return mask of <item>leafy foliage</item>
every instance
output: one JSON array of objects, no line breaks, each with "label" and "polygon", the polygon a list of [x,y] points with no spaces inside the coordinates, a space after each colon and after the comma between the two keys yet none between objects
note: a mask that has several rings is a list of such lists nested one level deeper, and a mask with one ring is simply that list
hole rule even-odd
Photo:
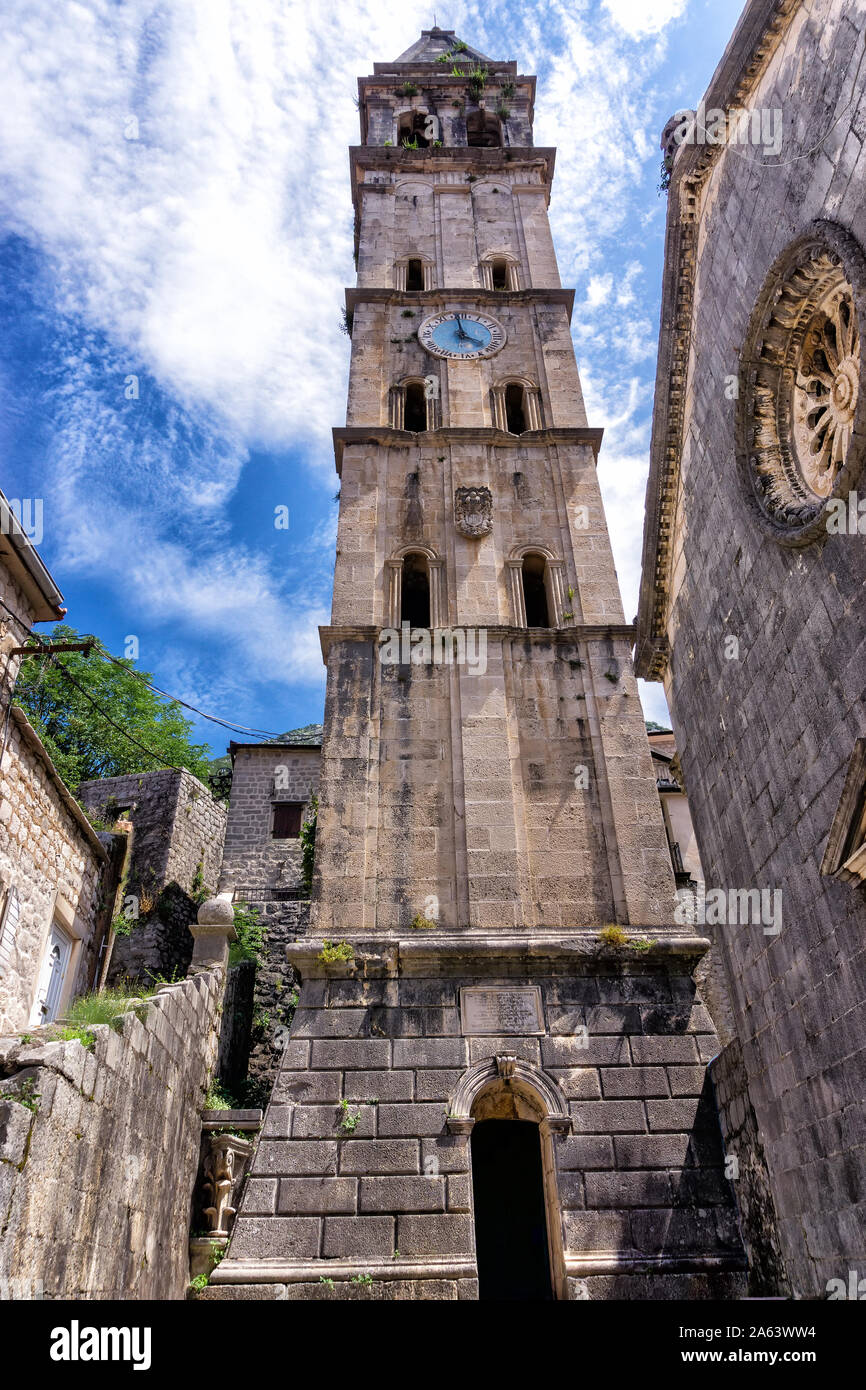
[{"label": "leafy foliage", "polygon": [[317,957],[324,964],[340,962],[346,962],[354,960],[354,952],[352,946],[347,942],[332,943],[326,938],[323,943],[323,948]]},{"label": "leafy foliage", "polygon": [[243,904],[234,904],[234,924],[238,939],[230,944],[229,965],[235,965],[245,961],[253,961],[257,967],[261,964],[265,947],[266,926],[260,919],[259,909],[250,908]]},{"label": "leafy foliage", "polygon": [[318,804],[317,796],[312,796],[309,815],[301,827],[300,838],[302,854],[301,871],[302,883],[306,896],[310,896],[312,892],[313,875],[315,859],[315,846],[317,822]]},{"label": "leafy foliage", "polygon": [[[15,699],[35,728],[64,781],[73,788],[82,781],[153,770],[166,766],[183,766],[207,783],[209,772],[210,750],[190,742],[191,721],[185,718],[179,703],[164,700],[146,688],[139,677],[150,680],[148,673],[135,671],[133,661],[125,660],[118,665],[108,660],[106,648],[96,640],[90,653],[61,653],[49,660],[28,656],[21,664]],[[57,624],[51,635],[54,640],[77,641],[81,635],[69,625]],[[157,756],[151,757],[126,738],[126,732]],[[63,672],[67,672],[82,690],[72,685]],[[114,723],[110,723],[100,711],[105,711]]]}]

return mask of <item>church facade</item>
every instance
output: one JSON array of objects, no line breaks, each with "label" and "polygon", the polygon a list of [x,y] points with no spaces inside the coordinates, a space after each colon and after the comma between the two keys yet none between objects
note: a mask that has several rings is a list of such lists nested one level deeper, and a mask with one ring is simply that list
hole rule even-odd
[{"label": "church facade", "polygon": [[587,422],[569,328],[573,292],[561,285],[547,216],[555,151],[532,145],[535,80],[434,28],[405,53],[359,81],[362,144],[350,150],[359,276],[345,299],[352,354],[346,424],[333,432],[341,490],[332,619],[321,635],[328,680],[321,758],[315,875],[309,929],[286,946],[301,992],[227,1256],[213,1273],[207,1297],[330,1297],[555,1299],[740,1297],[746,1266],[706,1068],[720,1046],[692,975],[710,944],[699,930],[677,924],[674,872],[630,656],[635,631],[624,620],[596,475],[601,432]]},{"label": "church facade", "polygon": [[[738,1158],[737,1193],[752,1270],[764,1292],[824,1298],[865,1266],[866,1254],[866,1053],[863,1046],[866,993],[864,870],[866,863],[866,632],[864,628],[866,400],[861,347],[866,321],[866,96],[863,57],[866,8],[862,0],[750,0],[697,113],[680,113],[666,128],[671,169],[661,330],[636,658],[637,674],[665,683],[707,885],[705,924],[725,961],[736,1037],[715,1065],[727,1148]],[[754,914],[756,903],[774,903],[773,912]]]}]

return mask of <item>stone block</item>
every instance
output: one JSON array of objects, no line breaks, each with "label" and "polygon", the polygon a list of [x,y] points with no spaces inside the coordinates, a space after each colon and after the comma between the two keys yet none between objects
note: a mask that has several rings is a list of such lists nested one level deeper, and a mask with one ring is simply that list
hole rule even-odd
[{"label": "stone block", "polygon": [[341,1213],[354,1213],[357,1209],[357,1179],[345,1177],[307,1177],[280,1178],[277,1210],[283,1215],[297,1215],[332,1212]]},{"label": "stone block", "polygon": [[269,1258],[298,1260],[313,1259],[318,1255],[319,1233],[319,1219],[309,1217],[296,1217],[272,1216],[239,1220],[231,1242],[231,1256],[235,1259],[259,1259],[263,1250],[267,1249]]},{"label": "stone block", "polygon": [[400,1215],[397,1221],[397,1244],[402,1256],[413,1257],[458,1254],[469,1255],[472,1250],[472,1221],[469,1215],[458,1214]]},{"label": "stone block", "polygon": [[596,1133],[611,1134],[618,1132],[641,1132],[646,1130],[646,1120],[643,1103],[638,1101],[602,1101],[598,1102],[571,1102],[569,1108],[573,1118],[575,1133],[582,1134]]},{"label": "stone block", "polygon": [[260,1142],[254,1160],[253,1172],[257,1175],[266,1174],[289,1175],[334,1175],[337,1171],[338,1142],[334,1140],[306,1141],[293,1140],[288,1142],[264,1140]]},{"label": "stone block", "polygon": [[591,1172],[586,1174],[586,1206],[592,1208],[608,1208],[669,1206],[672,1198],[670,1180],[666,1172],[652,1171],[632,1171],[628,1172]]},{"label": "stone block", "polygon": [[362,1070],[387,1067],[391,1060],[391,1043],[389,1039],[368,1038],[349,1040],[313,1040],[311,1047],[311,1059],[310,1064],[313,1069],[329,1069]]},{"label": "stone block", "polygon": [[439,1103],[415,1103],[409,1104],[387,1103],[378,1105],[378,1132],[381,1137],[398,1136],[432,1136],[441,1133],[445,1126],[445,1107]]},{"label": "stone block", "polygon": [[323,1256],[327,1259],[355,1259],[382,1260],[392,1258],[395,1248],[395,1218],[391,1216],[374,1216],[365,1215],[352,1217],[327,1216],[324,1223]]},{"label": "stone block", "polygon": [[359,1203],[361,1212],[412,1212],[443,1211],[445,1207],[445,1179],[440,1177],[404,1177],[391,1176],[381,1177],[361,1178]]},{"label": "stone block", "polygon": [[393,1064],[395,1069],[404,1068],[433,1069],[438,1068],[464,1068],[468,1060],[467,1040],[460,1037],[442,1037],[438,1038],[395,1039],[394,1043]]},{"label": "stone block", "polygon": [[417,1140],[403,1139],[377,1139],[373,1140],[349,1139],[342,1142],[340,1150],[340,1173],[383,1174],[396,1173],[417,1174],[419,1170],[419,1145]]}]

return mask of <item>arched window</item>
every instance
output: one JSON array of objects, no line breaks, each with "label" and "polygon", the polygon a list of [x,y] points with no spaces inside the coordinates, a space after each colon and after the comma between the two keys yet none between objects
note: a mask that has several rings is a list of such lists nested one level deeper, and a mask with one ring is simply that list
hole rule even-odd
[{"label": "arched window", "polygon": [[408,622],[412,628],[429,628],[431,624],[430,581],[427,557],[423,553],[411,552],[403,556],[401,583],[401,622]]},{"label": "arched window", "polygon": [[514,258],[508,255],[489,255],[481,261],[481,278],[483,286],[487,289],[502,292],[520,289],[518,266]]},{"label": "arched window", "polygon": [[427,415],[427,403],[425,397],[425,389],[423,383],[411,382],[405,386],[404,429],[414,432],[422,432],[428,429]]},{"label": "arched window", "polygon": [[513,434],[523,434],[527,430],[526,414],[524,406],[525,389],[520,383],[509,383],[505,390],[505,403],[506,425],[508,431]]},{"label": "arched window", "polygon": [[527,627],[551,627],[549,612],[546,559],[542,554],[528,553],[523,558],[521,574],[525,615]]},{"label": "arched window", "polygon": [[477,110],[469,114],[466,121],[467,133],[467,143],[470,147],[493,148],[501,147],[502,141],[501,122],[497,116],[483,110]]},{"label": "arched window", "polygon": [[419,255],[412,255],[395,261],[394,270],[394,284],[396,289],[411,292],[419,292],[433,288],[434,282],[434,268],[432,262]]},{"label": "arched window", "polygon": [[538,388],[524,380],[500,382],[491,391],[493,422],[496,428],[518,435],[543,428],[540,394]]},{"label": "arched window", "polygon": [[405,381],[391,388],[389,399],[389,423],[394,428],[418,433],[438,428],[440,421],[440,403],[437,389],[438,379],[434,372],[426,380],[418,379]]},{"label": "arched window", "polygon": [[417,111],[409,111],[401,114],[398,123],[398,143],[403,147],[427,148],[429,144],[425,131],[427,120],[427,114]]}]

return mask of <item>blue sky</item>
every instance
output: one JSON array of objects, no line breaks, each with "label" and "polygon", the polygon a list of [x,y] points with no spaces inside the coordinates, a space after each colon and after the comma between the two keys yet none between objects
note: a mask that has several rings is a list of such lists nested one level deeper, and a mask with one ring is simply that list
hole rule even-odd
[{"label": "blue sky", "polygon": [[[119,656],[131,634],[139,640],[139,664],[165,689],[224,718],[275,732],[321,719],[324,684],[316,625],[328,621],[336,514],[331,426],[344,422],[349,343],[338,327],[344,286],[354,283],[347,146],[358,139],[355,78],[406,49],[434,17],[395,0],[76,0],[6,0],[0,58],[0,485],[8,497],[43,498],[42,555],[64,594],[71,625],[96,634]],[[701,97],[739,16],[741,0],[542,0],[532,3],[439,3],[437,21],[492,57],[515,58],[521,71],[539,74],[535,142],[559,147],[551,216],[563,282],[577,288],[573,332],[591,423],[606,427],[598,469],[628,618],[636,611],[663,249],[664,199],[658,197],[659,133],[668,115]],[[195,736],[221,754],[227,738],[217,727],[196,721]],[[665,718],[661,687],[642,687],[647,717]],[[273,526],[278,506],[289,507],[288,530]]]}]

